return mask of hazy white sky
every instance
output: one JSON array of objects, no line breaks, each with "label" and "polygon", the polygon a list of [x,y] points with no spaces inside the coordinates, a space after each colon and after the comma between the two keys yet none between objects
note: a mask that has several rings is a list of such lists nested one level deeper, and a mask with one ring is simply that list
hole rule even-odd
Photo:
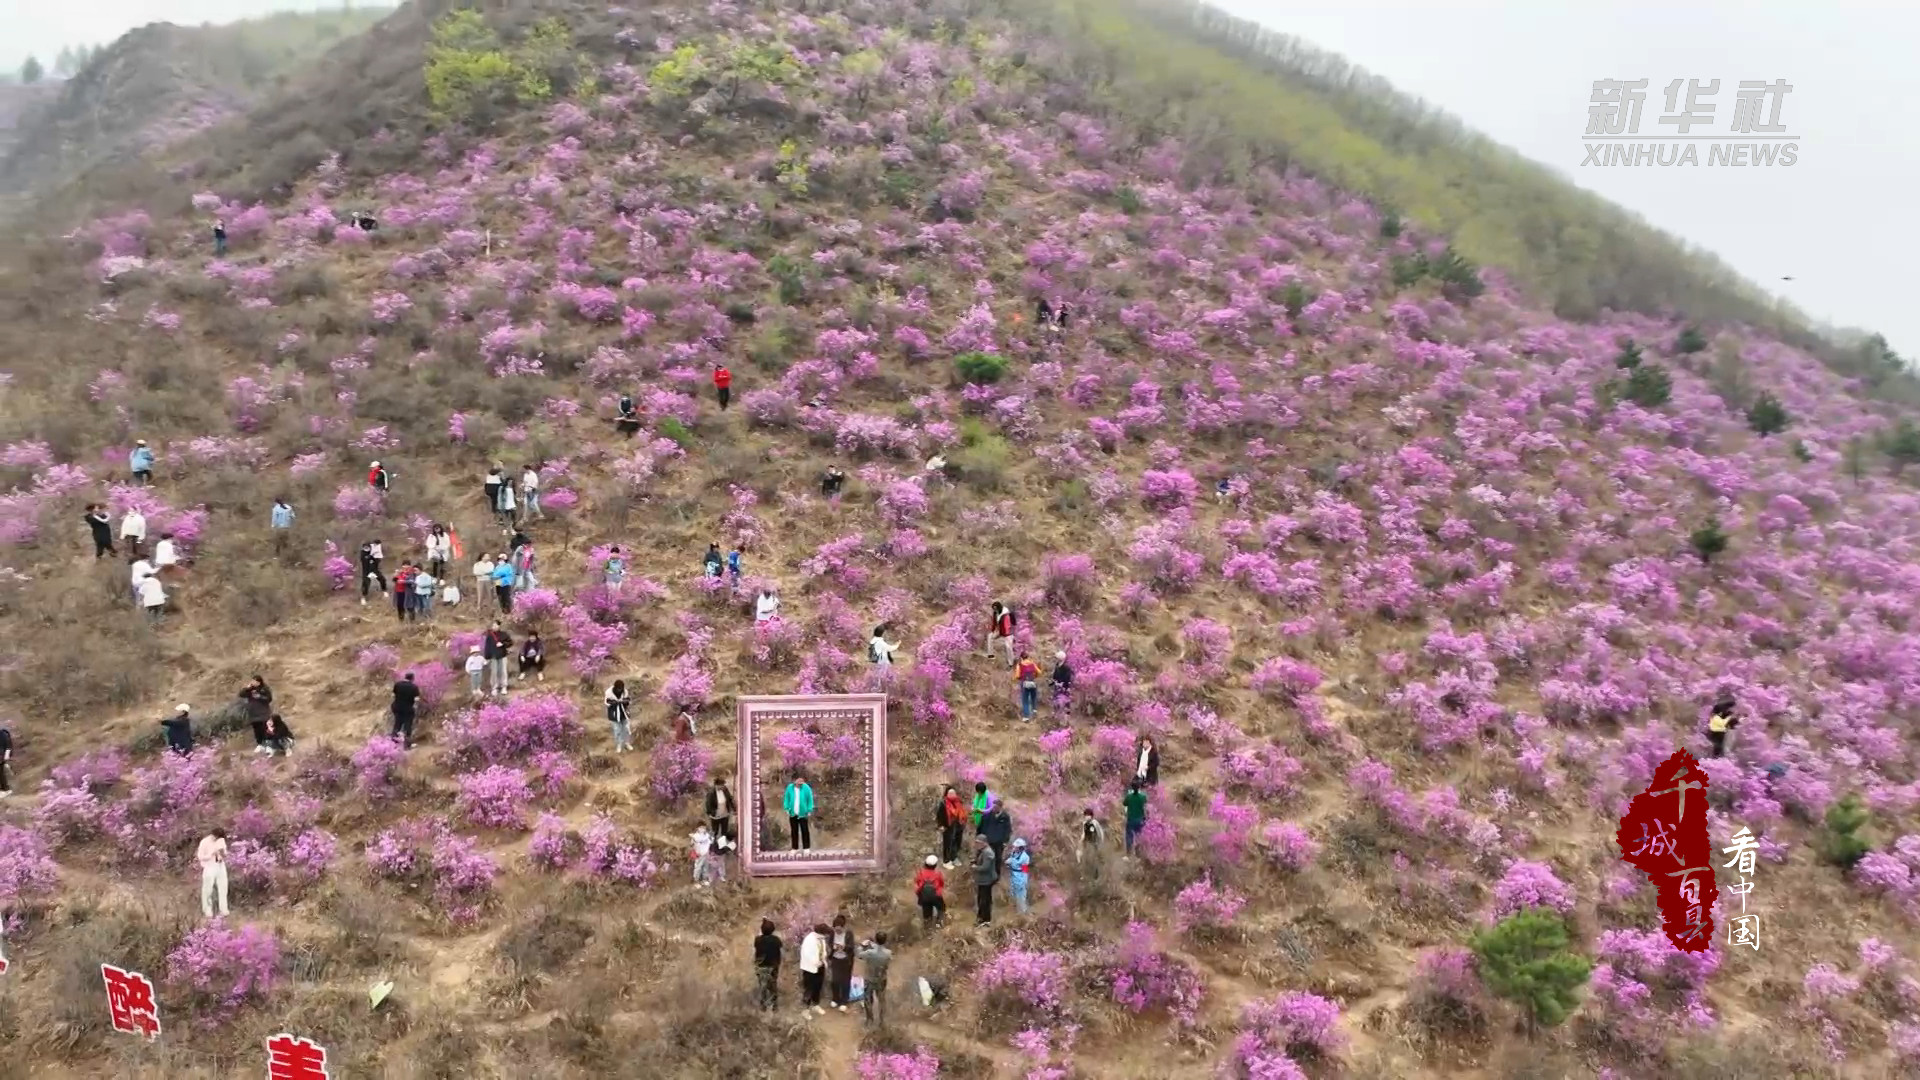
[{"label": "hazy white sky", "polygon": [[[1905,122],[1906,110],[1920,104],[1920,68],[1911,51],[1920,34],[1920,5],[1900,3],[1693,0],[1689,3],[1453,0],[1444,4],[1411,0],[1214,0],[1223,9],[1327,49],[1454,114],[1472,126],[1700,247],[1711,250],[1749,278],[1781,294],[1816,319],[1882,332],[1903,356],[1920,359],[1920,305],[1913,296],[1912,253],[1920,249],[1920,221],[1910,205],[1920,181],[1920,132]],[[1799,139],[1794,167],[1709,167],[1703,141],[1700,167],[1583,167],[1585,124],[1594,79],[1650,80],[1639,133],[1671,135],[1677,128],[1657,124],[1672,79],[1722,80],[1710,134],[1728,135],[1737,82],[1785,79],[1794,89],[1785,96],[1779,123]]]},{"label": "hazy white sky", "polygon": [[[1336,52],[1687,240],[1715,252],[1747,276],[1785,296],[1817,319],[1880,331],[1908,358],[1920,358],[1920,304],[1905,294],[1920,241],[1920,218],[1910,210],[1911,193],[1920,187],[1920,132],[1906,124],[1907,109],[1920,104],[1920,67],[1910,52],[1920,33],[1920,4],[1850,0],[1698,0],[1682,5],[1627,0],[1598,4],[1553,0],[1307,0],[1214,0],[1223,8]],[[1726,135],[1737,82],[1788,80],[1780,123],[1799,138],[1797,165],[1781,168],[1693,167],[1584,167],[1583,133],[1594,79],[1649,79],[1640,132],[1662,135],[1663,89],[1673,78],[1721,79],[1711,133]],[[341,6],[338,0],[0,0],[0,68],[14,68],[29,51],[47,60],[65,44],[104,43],[147,21],[220,22],[274,10]]]}]

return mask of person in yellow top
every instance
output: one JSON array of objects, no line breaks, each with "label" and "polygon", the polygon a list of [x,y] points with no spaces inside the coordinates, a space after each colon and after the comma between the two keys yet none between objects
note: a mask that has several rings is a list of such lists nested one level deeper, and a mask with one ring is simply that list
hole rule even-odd
[{"label": "person in yellow top", "polygon": [[1720,758],[1724,755],[1729,732],[1738,725],[1739,719],[1733,715],[1737,703],[1731,694],[1722,694],[1711,708],[1708,726],[1708,736],[1712,749],[1712,758]]}]

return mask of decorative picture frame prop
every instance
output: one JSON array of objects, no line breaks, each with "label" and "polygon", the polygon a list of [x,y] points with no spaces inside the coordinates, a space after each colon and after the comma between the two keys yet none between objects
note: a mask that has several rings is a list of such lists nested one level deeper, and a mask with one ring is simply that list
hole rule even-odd
[{"label": "decorative picture frame prop", "polygon": [[[746,812],[736,826],[741,872],[750,877],[838,875],[880,871],[885,864],[888,829],[887,764],[887,700],[885,694],[744,696],[737,699],[737,754],[735,792]],[[776,726],[805,727],[811,723],[852,729],[860,741],[865,761],[863,824],[857,831],[841,826],[833,830],[836,837],[859,836],[860,843],[795,851],[778,842],[787,836],[764,837],[761,826],[771,814],[785,820],[780,805],[767,806],[766,784],[775,783],[783,791],[786,779],[765,764],[763,742]],[[819,809],[845,822],[848,808],[823,806]]]}]

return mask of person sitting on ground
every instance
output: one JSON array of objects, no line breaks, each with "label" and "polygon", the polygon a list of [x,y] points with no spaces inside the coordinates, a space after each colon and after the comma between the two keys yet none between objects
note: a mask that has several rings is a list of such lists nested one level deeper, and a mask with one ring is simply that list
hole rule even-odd
[{"label": "person sitting on ground", "polygon": [[543,682],[545,665],[544,646],[537,631],[529,631],[528,636],[523,642],[518,659],[518,673],[520,680],[524,682],[531,673],[537,680]]},{"label": "person sitting on ground", "polygon": [[267,744],[269,751],[277,756],[288,756],[292,752],[294,740],[293,733],[281,714],[273,713],[267,723]]},{"label": "person sitting on ground", "polygon": [[773,588],[769,587],[762,590],[756,602],[755,617],[756,624],[768,622],[778,617],[780,602]]},{"label": "person sitting on ground", "polygon": [[641,422],[635,409],[634,401],[630,395],[623,394],[619,400],[616,422],[616,429],[626,436],[631,437],[641,429]]}]

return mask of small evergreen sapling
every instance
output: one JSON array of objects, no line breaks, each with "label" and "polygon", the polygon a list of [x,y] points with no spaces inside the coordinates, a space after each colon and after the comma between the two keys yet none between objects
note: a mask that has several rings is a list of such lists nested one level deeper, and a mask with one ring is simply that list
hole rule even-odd
[{"label": "small evergreen sapling", "polygon": [[1791,422],[1791,417],[1777,397],[1770,393],[1762,393],[1747,411],[1746,416],[1750,428],[1763,438],[1783,431]]},{"label": "small evergreen sapling", "polygon": [[1822,857],[1844,869],[1850,869],[1871,851],[1871,842],[1861,833],[1869,821],[1869,812],[1861,803],[1857,795],[1851,794],[1829,807],[1825,816],[1825,829],[1819,841]]},{"label": "small evergreen sapling", "polygon": [[1690,326],[1683,329],[1677,337],[1674,348],[1677,353],[1684,355],[1689,355],[1703,351],[1707,346],[1707,341],[1703,334],[1696,328]]},{"label": "small evergreen sapling", "polygon": [[1657,364],[1642,363],[1635,366],[1625,383],[1620,395],[1644,408],[1656,408],[1667,403],[1671,397],[1671,379],[1667,372]]},{"label": "small evergreen sapling", "polygon": [[1713,557],[1725,551],[1729,543],[1728,538],[1721,530],[1717,519],[1713,519],[1691,533],[1690,542],[1703,564],[1710,564]]},{"label": "small evergreen sapling", "polygon": [[1530,1029],[1556,1026],[1565,1020],[1577,1004],[1579,990],[1586,984],[1593,965],[1590,958],[1572,952],[1566,925],[1559,916],[1537,907],[1519,912],[1474,935],[1470,943],[1481,978],[1494,994],[1513,1001],[1526,1010]]}]

